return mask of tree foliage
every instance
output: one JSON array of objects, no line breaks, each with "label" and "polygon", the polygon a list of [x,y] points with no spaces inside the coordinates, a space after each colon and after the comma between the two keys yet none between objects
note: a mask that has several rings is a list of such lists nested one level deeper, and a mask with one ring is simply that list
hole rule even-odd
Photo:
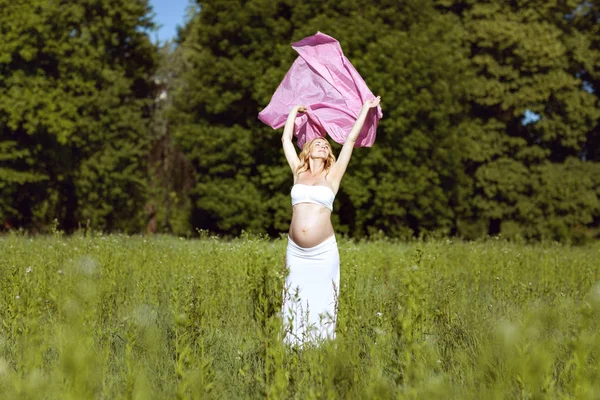
[{"label": "tree foliage", "polygon": [[26,2],[1,0],[0,8],[0,147],[3,151],[0,170],[2,202],[0,206],[0,219],[22,226],[39,229],[56,218],[62,227],[70,230],[87,221],[98,228],[134,231],[139,229],[146,188],[147,123],[153,91],[151,76],[155,67],[156,50],[149,40],[147,30],[153,27],[146,1],[103,0],[61,1],[34,0]]},{"label": "tree foliage", "polygon": [[87,222],[105,229],[139,231],[145,228],[144,205],[152,216],[153,230],[187,234],[195,228],[236,235],[246,230],[277,235],[287,231],[291,213],[289,194],[293,181],[281,149],[280,134],[263,125],[257,118],[296,57],[289,44],[320,31],[339,39],[345,53],[374,92],[382,96],[384,113],[374,147],[356,149],[337,198],[333,215],[336,231],[355,237],[383,234],[395,237],[448,234],[471,239],[491,234],[532,239],[583,240],[600,232],[600,6],[595,2],[575,0],[527,1],[424,0],[390,1],[343,0],[302,3],[288,0],[197,0],[190,3],[190,13],[175,45],[158,49],[149,42],[147,33],[152,26],[147,0],[85,0],[78,2],[34,0],[27,5],[0,0],[0,220],[28,228],[43,225],[56,218],[67,230]]},{"label": "tree foliage", "polygon": [[[357,149],[338,197],[335,229],[358,237],[381,231],[394,237],[437,232],[471,237],[502,233],[510,236],[568,238],[597,226],[599,209],[597,187],[598,175],[597,158],[598,94],[597,6],[577,1],[484,2],[454,0],[390,2],[341,1],[310,4],[285,1],[197,1],[200,11],[192,18],[180,40],[190,67],[184,76],[185,90],[175,96],[177,138],[200,174],[194,190],[194,225],[223,233],[239,233],[243,228],[274,233],[286,230],[291,210],[288,195],[292,179],[280,152],[279,135],[258,123],[256,115],[266,104],[295,57],[289,43],[321,30],[335,37],[375,93],[382,94],[385,114],[373,149]],[[538,117],[528,121],[524,115]]]},{"label": "tree foliage", "polygon": [[[600,210],[596,189],[590,182],[598,180],[598,164],[583,163],[591,149],[588,139],[600,119],[597,91],[590,90],[586,71],[598,69],[598,49],[594,48],[591,34],[598,24],[592,29],[583,22],[589,18],[588,4],[577,1],[482,2],[466,1],[439,1],[443,6],[458,15],[466,32],[465,47],[469,49],[469,59],[476,76],[468,93],[472,104],[470,120],[481,121],[482,130],[477,133],[478,151],[467,160],[467,169],[473,171],[474,179],[471,222],[478,220],[488,221],[488,233],[515,235],[537,238],[548,237],[559,239],[573,236],[574,231],[593,223]],[[559,190],[561,185],[575,184],[576,192]],[[536,118],[525,118],[531,112]]]},{"label": "tree foliage", "polygon": [[[176,94],[175,101],[177,130],[179,141],[195,163],[201,177],[195,188],[196,225],[221,232],[238,233],[243,229],[260,230],[274,233],[286,230],[291,210],[288,197],[292,177],[281,153],[280,134],[264,127],[255,116],[268,102],[274,90],[296,56],[289,44],[319,30],[324,31],[340,40],[344,50],[374,91],[389,99],[390,108],[381,127],[377,146],[371,150],[358,149],[340,196],[342,200],[338,223],[340,231],[361,235],[380,228],[392,234],[402,231],[413,216],[409,211],[430,218],[438,211],[447,211],[447,198],[435,201],[424,210],[419,207],[417,197],[431,187],[438,187],[439,174],[448,175],[443,165],[421,165],[419,158],[432,151],[434,141],[426,136],[428,120],[413,121],[414,116],[435,113],[436,103],[428,89],[442,90],[448,101],[460,107],[451,97],[454,73],[438,57],[438,49],[450,58],[460,57],[460,48],[442,43],[426,52],[421,51],[422,44],[434,40],[441,30],[451,26],[451,20],[435,14],[432,6],[425,10],[416,2],[408,2],[401,13],[394,1],[376,7],[368,2],[350,1],[303,4],[285,1],[200,2],[200,11],[193,20],[182,43],[191,66],[186,77],[185,93]],[[446,134],[458,124],[439,112],[437,117],[445,122],[435,132],[447,146],[454,146]],[[437,71],[423,70],[422,82],[406,85],[407,71],[432,62]],[[414,123],[422,133],[414,132],[416,143],[402,129]],[[421,96],[408,111],[409,101],[403,104],[404,96]],[[438,72],[452,82],[434,82],[430,79]],[[390,202],[389,210],[377,206],[380,202]],[[387,184],[404,189],[386,191]],[[391,161],[392,157],[403,157],[405,162]],[[418,29],[430,24],[431,30]],[[425,108],[414,113],[419,104]],[[428,224],[435,228],[435,221],[429,220]]]}]

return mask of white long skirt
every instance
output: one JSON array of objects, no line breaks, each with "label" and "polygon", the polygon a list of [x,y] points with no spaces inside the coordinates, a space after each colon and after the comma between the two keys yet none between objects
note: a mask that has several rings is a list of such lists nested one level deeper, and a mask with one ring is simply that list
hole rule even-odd
[{"label": "white long skirt", "polygon": [[284,289],[282,313],[285,333],[284,342],[292,345],[297,344],[301,346],[306,343],[317,343],[323,340],[334,339],[336,323],[340,276],[340,260],[335,235],[316,246],[309,248],[301,248],[288,237],[288,242],[286,254],[286,261],[288,272]]}]

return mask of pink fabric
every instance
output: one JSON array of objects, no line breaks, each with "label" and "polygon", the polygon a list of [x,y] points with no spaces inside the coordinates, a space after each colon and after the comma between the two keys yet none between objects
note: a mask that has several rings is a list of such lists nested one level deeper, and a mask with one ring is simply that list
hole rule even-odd
[{"label": "pink fabric", "polygon": [[[268,106],[259,113],[259,119],[274,129],[278,129],[284,126],[291,108],[297,105],[302,105],[308,108],[307,113],[299,113],[295,123],[294,133],[299,147],[317,137],[324,137],[328,133],[332,139],[338,143],[344,143],[358,116],[364,102],[375,97],[354,67],[344,55],[338,41],[330,36],[318,32],[291,45],[300,55],[295,61],[274,94]],[[377,124],[383,115],[379,104],[375,110],[370,111],[354,146],[361,147],[371,147],[375,140]]]}]

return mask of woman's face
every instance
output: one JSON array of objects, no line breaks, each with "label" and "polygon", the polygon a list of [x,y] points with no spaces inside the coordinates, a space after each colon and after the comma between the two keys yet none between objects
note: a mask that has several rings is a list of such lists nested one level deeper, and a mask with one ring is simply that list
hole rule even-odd
[{"label": "woman's face", "polygon": [[329,145],[326,140],[322,139],[317,139],[312,143],[310,155],[313,158],[320,158],[327,159],[329,155]]}]

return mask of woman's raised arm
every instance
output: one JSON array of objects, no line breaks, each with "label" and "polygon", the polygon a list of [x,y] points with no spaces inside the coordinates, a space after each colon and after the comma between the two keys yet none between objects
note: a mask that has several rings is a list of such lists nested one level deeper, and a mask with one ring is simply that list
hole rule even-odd
[{"label": "woman's raised arm", "polygon": [[301,106],[294,106],[291,110],[288,116],[284,129],[282,137],[282,144],[285,156],[288,163],[293,172],[295,172],[300,162],[294,146],[292,140],[293,136],[293,132],[295,120],[298,112],[305,112],[307,107]]},{"label": "woman's raised arm", "polygon": [[381,101],[380,96],[376,97],[376,98],[366,101],[363,106],[357,119],[344,144],[336,162],[332,167],[329,176],[330,180],[336,192],[339,187],[339,185],[349,163],[355,143],[366,119],[367,115],[371,109],[377,107]]}]

